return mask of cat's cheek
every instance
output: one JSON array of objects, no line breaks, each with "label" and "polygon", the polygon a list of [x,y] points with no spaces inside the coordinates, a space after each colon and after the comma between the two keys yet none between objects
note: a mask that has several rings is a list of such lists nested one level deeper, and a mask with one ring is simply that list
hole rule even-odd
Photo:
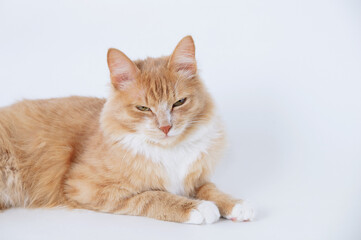
[{"label": "cat's cheek", "polygon": [[190,212],[188,221],[184,222],[190,224],[204,224],[202,223],[210,224],[215,222],[219,220],[220,216],[220,213],[218,208],[213,202],[209,201],[201,201],[197,206],[197,207]]},{"label": "cat's cheek", "polygon": [[160,133],[158,135],[157,132],[157,128],[156,124],[153,119],[149,118],[145,118],[137,127],[137,132],[141,134],[149,133],[149,137],[158,137]]},{"label": "cat's cheek", "polygon": [[247,201],[243,201],[242,203],[238,203],[234,205],[230,214],[224,217],[226,218],[236,222],[237,221],[251,221],[253,220],[255,216],[255,212],[254,208],[251,203]]}]

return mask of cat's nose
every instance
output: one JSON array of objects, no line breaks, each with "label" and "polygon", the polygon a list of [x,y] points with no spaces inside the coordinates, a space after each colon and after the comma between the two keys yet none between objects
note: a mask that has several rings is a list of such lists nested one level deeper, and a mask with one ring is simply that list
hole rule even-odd
[{"label": "cat's nose", "polygon": [[166,125],[168,126],[162,126],[158,128],[160,129],[167,135],[172,126],[170,125]]}]

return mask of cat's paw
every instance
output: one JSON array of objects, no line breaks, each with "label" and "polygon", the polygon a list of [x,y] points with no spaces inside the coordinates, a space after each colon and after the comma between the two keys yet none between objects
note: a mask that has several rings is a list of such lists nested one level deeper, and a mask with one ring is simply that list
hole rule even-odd
[{"label": "cat's paw", "polygon": [[209,224],[218,221],[220,217],[220,213],[218,208],[213,202],[207,201],[201,201],[196,208],[196,209],[191,210],[189,220],[185,223],[196,224],[201,224],[205,223]]},{"label": "cat's paw", "polygon": [[226,216],[224,217],[233,221],[251,221],[253,220],[255,215],[255,211],[251,204],[247,201],[242,201],[244,202],[235,204],[231,212],[228,216]]}]

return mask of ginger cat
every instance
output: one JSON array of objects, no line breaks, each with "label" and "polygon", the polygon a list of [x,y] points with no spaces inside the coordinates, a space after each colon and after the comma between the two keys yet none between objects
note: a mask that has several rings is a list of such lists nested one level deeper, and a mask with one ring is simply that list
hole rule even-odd
[{"label": "ginger cat", "polygon": [[253,218],[254,210],[243,201],[235,199],[221,192],[208,180],[213,168],[219,157],[225,141],[222,126],[216,115],[212,100],[197,73],[194,42],[190,35],[180,41],[170,57],[149,58],[132,62],[127,56],[117,49],[109,49],[107,57],[112,86],[111,93],[108,99],[73,97],[43,100],[27,100],[0,109],[0,210],[12,207],[27,207],[31,208],[65,206],[71,208],[80,208],[111,213],[144,216],[167,221],[197,224],[216,222],[221,216],[236,221],[247,221]]}]

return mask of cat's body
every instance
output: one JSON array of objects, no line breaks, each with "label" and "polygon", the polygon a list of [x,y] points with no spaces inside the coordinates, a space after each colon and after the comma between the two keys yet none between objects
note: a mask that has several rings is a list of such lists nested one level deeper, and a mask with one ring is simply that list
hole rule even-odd
[{"label": "cat's body", "polygon": [[63,205],[66,200],[64,196],[64,188],[65,176],[70,167],[80,154],[84,151],[86,144],[97,129],[97,120],[105,101],[101,99],[80,97],[69,97],[71,98],[27,101],[23,101],[8,107],[0,109],[0,173],[3,177],[0,183],[0,204],[3,208],[20,206],[29,207],[43,207]]},{"label": "cat's body", "polygon": [[178,45],[172,56],[133,62],[117,50],[111,49],[108,54],[108,62],[111,74],[113,87],[111,95],[108,99],[77,97],[43,100],[25,101],[0,109],[0,210],[12,207],[45,207],[64,206],[72,208],[82,208],[112,213],[147,216],[168,221],[198,223],[216,221],[220,215],[235,220],[250,220],[253,216],[253,210],[240,200],[236,200],[218,191],[208,180],[214,166],[223,148],[224,142],[224,133],[220,122],[214,111],[213,103],[198,77],[194,57],[194,46],[191,37],[186,37]]}]

